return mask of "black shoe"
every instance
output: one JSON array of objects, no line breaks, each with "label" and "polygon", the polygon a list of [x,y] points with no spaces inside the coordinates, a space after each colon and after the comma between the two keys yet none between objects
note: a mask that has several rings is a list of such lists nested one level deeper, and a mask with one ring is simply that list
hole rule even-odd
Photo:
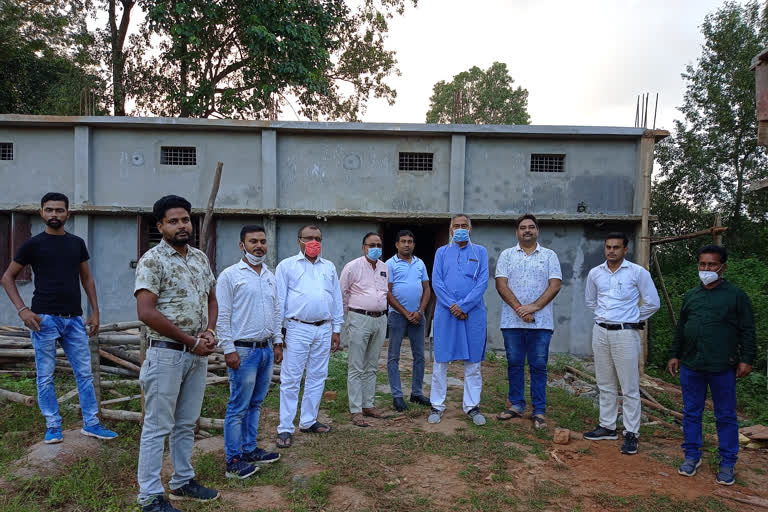
[{"label": "black shoe", "polygon": [[422,395],[411,395],[410,398],[410,402],[419,404],[420,405],[431,407],[431,403],[429,399]]},{"label": "black shoe", "polygon": [[157,495],[151,503],[142,506],[142,512],[182,512],[172,506],[166,499],[164,495]]},{"label": "black shoe", "polygon": [[408,409],[408,407],[403,397],[394,397],[393,400],[393,406],[396,411],[400,412],[404,411]]},{"label": "black shoe", "polygon": [[208,488],[198,483],[192,478],[187,484],[177,489],[170,491],[169,498],[172,500],[188,500],[202,502],[206,502],[215,500],[219,497],[219,493],[214,489]]},{"label": "black shoe", "polygon": [[614,440],[618,439],[617,432],[616,430],[610,430],[605,428],[601,426],[599,426],[592,431],[583,434],[583,438],[587,440],[591,440],[595,441],[600,440]]},{"label": "black shoe", "polygon": [[621,453],[631,455],[637,453],[638,449],[638,439],[636,434],[627,431],[624,435],[624,441],[621,448]]},{"label": "black shoe", "polygon": [[257,448],[252,451],[243,453],[242,459],[245,461],[250,463],[261,464],[273,463],[280,459],[280,454],[273,452],[269,452],[260,448]]}]

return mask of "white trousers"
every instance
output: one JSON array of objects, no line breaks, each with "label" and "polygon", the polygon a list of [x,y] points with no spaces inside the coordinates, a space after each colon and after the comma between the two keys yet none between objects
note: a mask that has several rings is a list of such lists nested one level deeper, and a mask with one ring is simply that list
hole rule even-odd
[{"label": "white trousers", "polygon": [[618,408],[618,399],[617,380],[621,387],[622,395],[623,424],[626,432],[638,433],[641,420],[641,405],[639,387],[639,373],[638,366],[641,350],[641,333],[637,329],[609,330],[594,324],[592,344],[594,356],[596,380],[599,391],[600,413],[600,426],[613,431],[616,427]]},{"label": "white trousers", "polygon": [[[464,362],[464,378],[463,409],[465,413],[478,406],[480,402],[482,387],[481,362],[474,363]],[[433,408],[441,411],[445,410],[445,401],[447,393],[447,375],[449,363],[433,361],[433,368],[431,384],[430,400]]]},{"label": "white trousers", "polygon": [[294,420],[296,416],[301,379],[306,368],[306,376],[302,401],[299,428],[310,428],[317,420],[319,406],[328,372],[328,365],[330,354],[332,323],[328,322],[320,326],[305,324],[295,321],[289,321],[286,326],[285,345],[281,370],[280,399],[280,422],[277,429],[278,433],[295,431]]}]

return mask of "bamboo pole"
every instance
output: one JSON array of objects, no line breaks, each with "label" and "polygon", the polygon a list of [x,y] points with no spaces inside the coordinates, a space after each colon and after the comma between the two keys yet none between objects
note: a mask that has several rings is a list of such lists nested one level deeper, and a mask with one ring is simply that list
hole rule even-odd
[{"label": "bamboo pole", "polygon": [[223,166],[223,162],[218,162],[216,167],[211,191],[209,197],[201,231],[199,249],[206,253],[208,248],[207,246],[210,224],[212,220],[214,207],[216,198],[219,188]]},{"label": "bamboo pole", "polygon": [[34,406],[36,401],[34,397],[11,391],[3,389],[0,389],[0,398],[3,398],[13,402],[22,404],[28,406]]},{"label": "bamboo pole", "polygon": [[[713,234],[713,244],[720,246],[722,245],[722,232],[718,232]],[[722,225],[722,217],[720,213],[717,213],[715,217],[714,228],[721,227]]]},{"label": "bamboo pole", "polygon": [[78,388],[76,387],[74,388],[58,398],[58,403],[61,404],[73,398],[73,397],[78,395]]},{"label": "bamboo pole", "polygon": [[[138,412],[120,410],[110,409],[101,409],[101,418],[106,419],[110,419],[124,421],[132,421],[141,423],[143,419],[142,413]],[[200,417],[197,422],[200,428],[209,429],[223,429],[224,425],[224,419],[208,418]]]},{"label": "bamboo pole", "polygon": [[101,404],[102,406],[106,405],[110,405],[116,403],[120,403],[130,401],[132,400],[141,398],[141,394],[137,395],[136,395],[121,397],[116,398],[102,401]]},{"label": "bamboo pole", "polygon": [[107,360],[119,365],[132,371],[139,374],[140,369],[139,367],[112,354],[101,349],[99,349],[99,355]]},{"label": "bamboo pole", "polygon": [[105,351],[126,361],[132,363],[140,369],[141,361],[139,355],[137,355],[117,347],[112,347],[106,346],[99,349]]},{"label": "bamboo pole", "polygon": [[720,227],[714,226],[703,230],[683,235],[679,235],[670,237],[665,237],[657,239],[652,239],[650,242],[651,245],[657,245],[689,239],[695,238],[708,235],[715,235],[720,234],[728,230],[728,227]]},{"label": "bamboo pole", "polygon": [[99,336],[99,340],[100,344],[105,345],[137,345],[141,342],[138,336],[130,334],[104,334]]},{"label": "bamboo pole", "polygon": [[[0,357],[6,358],[21,359],[34,359],[35,355],[35,349],[20,349],[12,348],[10,349],[0,349]],[[56,349],[56,357],[61,357],[65,356],[63,349]]]},{"label": "bamboo pole", "polygon": [[131,321],[127,322],[120,322],[108,324],[104,324],[99,326],[99,332],[124,331],[124,330],[135,329],[141,328],[144,324],[140,321]]},{"label": "bamboo pole", "polygon": [[677,321],[671,301],[665,283],[659,262],[656,250],[652,249],[652,253],[654,268],[659,278],[659,282],[661,286],[662,292],[668,311],[673,322],[673,327],[676,327]]}]

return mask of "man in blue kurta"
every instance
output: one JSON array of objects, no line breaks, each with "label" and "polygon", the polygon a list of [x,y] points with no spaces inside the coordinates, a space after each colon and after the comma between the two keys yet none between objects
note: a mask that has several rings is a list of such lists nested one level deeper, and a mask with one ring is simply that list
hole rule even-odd
[{"label": "man in blue kurta", "polygon": [[486,421],[478,408],[482,386],[481,363],[485,356],[486,340],[486,311],[483,296],[488,284],[489,275],[487,249],[470,241],[471,222],[468,216],[462,214],[453,216],[450,226],[451,243],[439,248],[435,256],[433,268],[433,287],[437,301],[434,316],[433,336],[434,342],[434,358],[430,400],[432,405],[428,423],[439,423],[445,408],[448,362],[455,361],[464,361],[464,382],[463,409],[476,425],[484,425]]}]

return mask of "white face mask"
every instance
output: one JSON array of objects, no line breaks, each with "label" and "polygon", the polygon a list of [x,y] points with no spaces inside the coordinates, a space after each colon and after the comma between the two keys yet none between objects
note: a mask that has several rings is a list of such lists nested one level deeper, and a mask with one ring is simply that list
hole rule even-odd
[{"label": "white face mask", "polygon": [[720,278],[718,272],[712,271],[699,271],[699,276],[701,281],[705,286],[715,282]]},{"label": "white face mask", "polygon": [[252,265],[257,266],[263,263],[266,257],[266,254],[262,256],[256,256],[247,252],[248,251],[244,251],[243,253],[247,261]]}]

